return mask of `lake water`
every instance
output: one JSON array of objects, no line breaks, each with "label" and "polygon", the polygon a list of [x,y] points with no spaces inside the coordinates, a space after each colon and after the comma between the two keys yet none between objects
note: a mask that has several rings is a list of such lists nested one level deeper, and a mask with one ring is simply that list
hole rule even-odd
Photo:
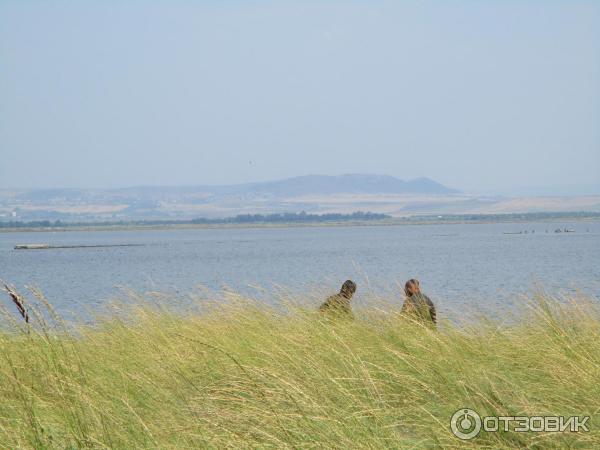
[{"label": "lake water", "polygon": [[[346,278],[358,281],[357,304],[374,294],[402,298],[397,285],[412,277],[420,278],[423,289],[436,303],[441,310],[470,305],[501,309],[522,294],[531,293],[537,283],[550,293],[580,291],[600,298],[600,222],[557,222],[553,223],[524,223],[332,227],[201,229],[132,231],[85,231],[0,233],[0,278],[23,290],[24,285],[38,286],[61,313],[78,312],[85,308],[94,308],[122,295],[119,285],[141,292],[162,291],[181,298],[201,285],[217,290],[224,286],[250,294],[258,292],[252,285],[270,289],[275,285],[284,286],[297,293],[304,291],[330,293],[335,292]],[[143,244],[143,246],[36,250],[13,250],[15,244],[46,243],[53,245]],[[555,228],[574,228],[574,233],[554,233]],[[11,309],[9,298],[3,294],[0,301]],[[529,234],[503,234],[527,230]]]}]

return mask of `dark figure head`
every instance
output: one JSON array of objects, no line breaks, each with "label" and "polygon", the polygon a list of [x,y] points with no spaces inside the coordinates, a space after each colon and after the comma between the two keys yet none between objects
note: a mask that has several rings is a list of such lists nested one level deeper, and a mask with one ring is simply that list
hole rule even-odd
[{"label": "dark figure head", "polygon": [[416,279],[410,279],[405,283],[405,287],[404,289],[406,296],[410,297],[411,296],[420,293],[420,288],[419,281]]},{"label": "dark figure head", "polygon": [[340,295],[347,299],[349,299],[352,297],[356,290],[356,282],[355,284],[352,280],[348,280],[343,283],[343,284],[340,291]]}]

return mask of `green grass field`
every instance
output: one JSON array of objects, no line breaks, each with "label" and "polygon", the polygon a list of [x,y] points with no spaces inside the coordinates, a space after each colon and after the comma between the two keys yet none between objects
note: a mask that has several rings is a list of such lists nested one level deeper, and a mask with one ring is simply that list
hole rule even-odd
[{"label": "green grass field", "polygon": [[[519,320],[506,325],[490,320],[458,326],[442,319],[436,331],[399,315],[397,306],[390,305],[356,311],[356,321],[328,320],[310,309],[291,306],[272,308],[238,298],[204,307],[199,312],[184,315],[141,304],[119,312],[97,323],[66,331],[58,319],[42,321],[33,314],[30,328],[15,319],[12,310],[3,314],[4,331],[0,332],[0,448],[119,448],[341,448],[600,448],[600,315],[594,301],[579,300],[565,303],[539,296],[524,308]],[[483,416],[591,416],[588,433],[482,432],[473,440],[461,441],[450,432],[450,418],[457,409],[469,406]]]}]

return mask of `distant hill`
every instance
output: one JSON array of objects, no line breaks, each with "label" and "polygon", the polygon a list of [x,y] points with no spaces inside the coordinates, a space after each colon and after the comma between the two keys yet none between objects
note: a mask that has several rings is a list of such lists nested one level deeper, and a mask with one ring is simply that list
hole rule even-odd
[{"label": "distant hill", "polygon": [[122,194],[128,193],[132,194],[156,196],[157,195],[183,195],[197,193],[212,194],[216,196],[240,195],[272,197],[276,198],[295,197],[304,195],[351,194],[435,194],[443,195],[457,193],[459,191],[447,187],[428,178],[424,177],[406,181],[391,176],[383,175],[357,174],[348,174],[338,176],[316,175],[301,176],[273,181],[232,185],[183,187],[134,187],[117,190]]},{"label": "distant hill", "polygon": [[229,187],[238,192],[272,195],[278,197],[289,197],[313,194],[337,194],[341,193],[360,194],[449,194],[458,192],[428,178],[421,178],[405,181],[392,176],[382,175],[356,174],[348,174],[339,176],[313,175],[295,177],[276,181],[238,185]]},{"label": "distant hill", "polygon": [[[283,213],[306,211],[312,213],[351,213],[357,211],[371,211],[370,207],[381,208],[382,202],[370,203],[362,197],[378,197],[387,198],[384,202],[389,203],[389,196],[402,197],[393,201],[395,211],[423,201],[447,202],[443,197],[453,197],[458,192],[427,178],[419,178],[406,181],[387,175],[348,174],[339,176],[309,175],[273,181],[217,186],[142,186],[114,189],[42,189],[0,190],[0,220],[85,220],[150,219],[172,218],[192,219],[200,217],[230,217],[239,214],[260,214]],[[336,205],[341,197],[343,205]]]}]

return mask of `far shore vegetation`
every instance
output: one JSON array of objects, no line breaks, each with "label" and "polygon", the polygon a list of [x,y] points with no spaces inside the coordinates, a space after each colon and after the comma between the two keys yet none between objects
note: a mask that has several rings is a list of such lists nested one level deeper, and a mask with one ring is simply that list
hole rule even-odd
[{"label": "far shore vegetation", "polygon": [[436,214],[413,215],[401,217],[393,217],[387,214],[357,211],[349,214],[333,213],[316,214],[303,212],[296,213],[250,214],[239,214],[235,216],[223,218],[161,219],[82,221],[43,220],[27,221],[10,220],[0,221],[0,231],[38,230],[99,229],[156,228],[199,227],[236,227],[338,225],[368,224],[378,225],[425,224],[456,223],[498,223],[567,220],[600,220],[600,212],[591,211],[571,212],[541,212],[490,214],[450,214],[444,215]]},{"label": "far shore vegetation", "polygon": [[[338,320],[318,312],[316,302],[290,298],[274,307],[230,292],[217,299],[190,297],[189,308],[181,312],[139,297],[127,304],[115,305],[108,315],[89,324],[65,325],[38,291],[23,302],[30,320],[27,324],[7,302],[0,311],[0,448],[56,449],[101,448],[137,449],[246,448],[331,448],[335,449],[424,448],[552,449],[573,448],[600,448],[600,338],[600,312],[596,298],[555,299],[540,294],[524,302],[515,321],[489,318],[458,324],[441,317],[437,329],[403,316],[396,301],[377,300],[376,306],[357,308],[355,320]],[[481,432],[473,440],[461,441],[451,433],[450,421],[455,411],[470,407],[482,417],[499,416],[589,416],[588,432]]]}]

